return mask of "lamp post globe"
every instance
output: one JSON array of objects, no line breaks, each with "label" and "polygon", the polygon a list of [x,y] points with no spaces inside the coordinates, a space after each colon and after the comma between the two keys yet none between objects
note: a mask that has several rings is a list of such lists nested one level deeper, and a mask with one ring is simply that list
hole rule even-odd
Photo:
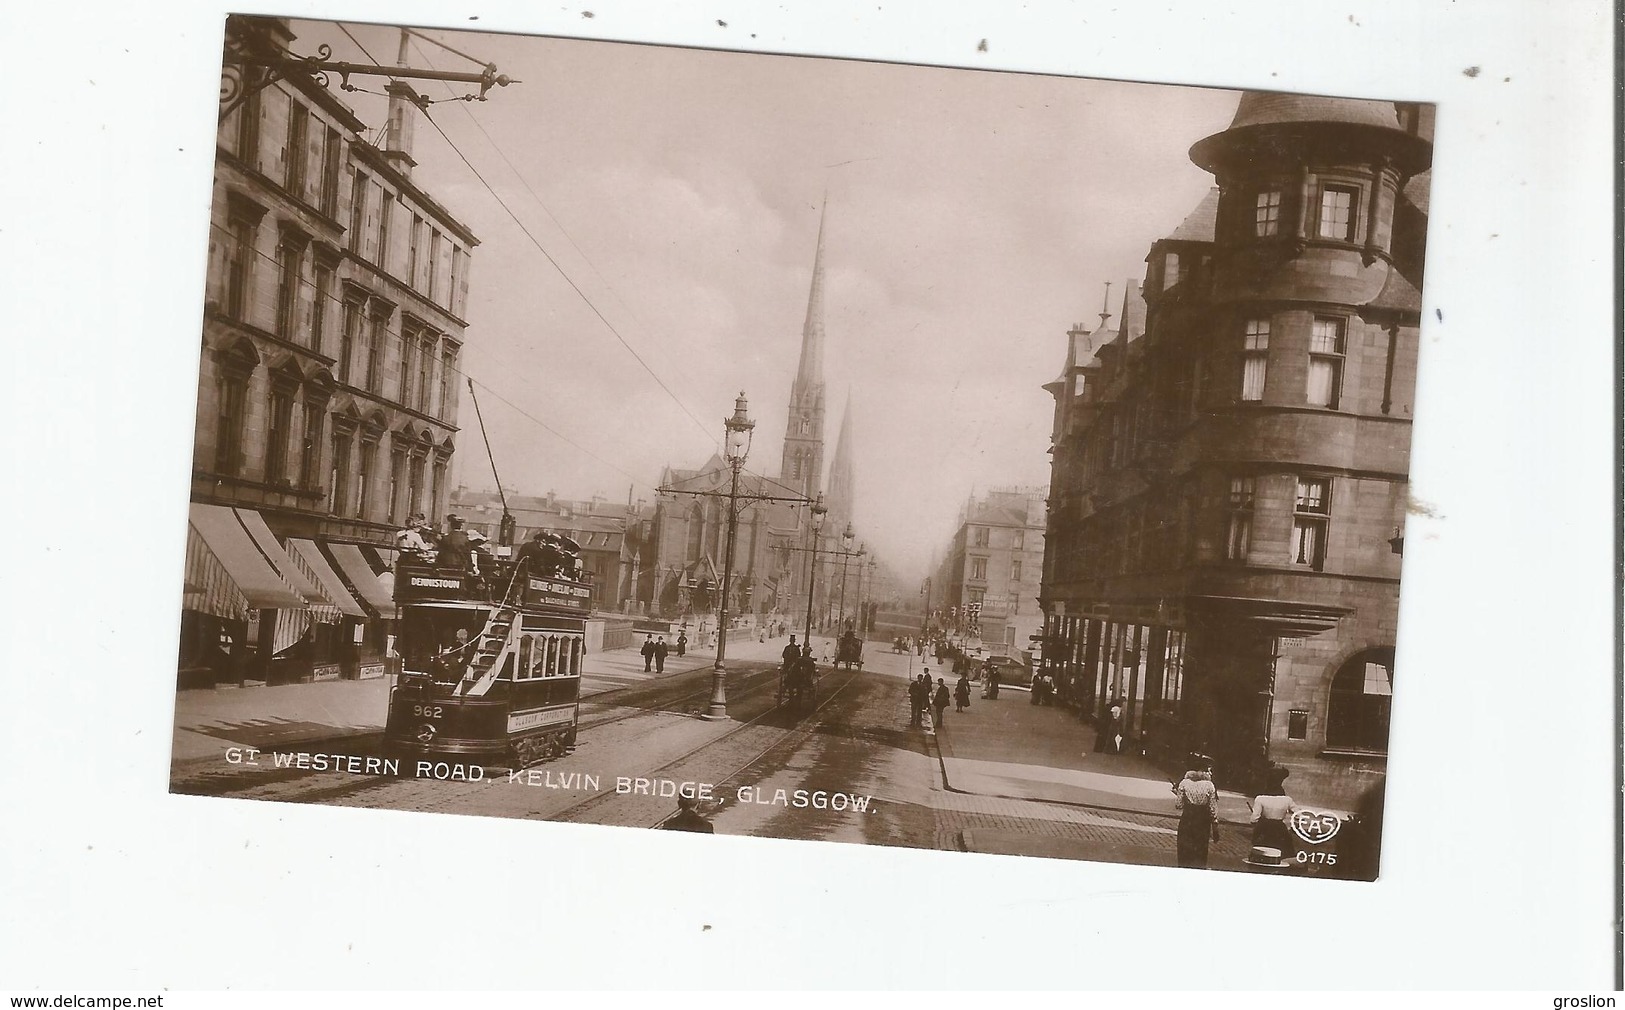
[{"label": "lamp post globe", "polygon": [[718,614],[717,651],[713,669],[712,694],[705,717],[709,719],[727,718],[725,656],[728,625],[728,608],[737,535],[739,484],[740,471],[749,453],[755,423],[748,416],[748,402],[742,390],[735,402],[733,416],[724,419],[725,434],[724,453],[731,470],[731,479],[728,500],[726,547]]}]

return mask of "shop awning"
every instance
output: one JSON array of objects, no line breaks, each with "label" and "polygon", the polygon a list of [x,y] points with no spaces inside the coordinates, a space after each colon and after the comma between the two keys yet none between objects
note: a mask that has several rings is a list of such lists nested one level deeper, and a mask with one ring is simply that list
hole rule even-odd
[{"label": "shop awning", "polygon": [[309,604],[319,605],[327,602],[325,594],[316,584],[287,554],[258,512],[247,509],[233,509],[249,534],[273,566]]},{"label": "shop awning", "polygon": [[328,543],[328,548],[349,581],[361,595],[365,602],[385,618],[395,618],[396,610],[393,594],[382,585],[378,576],[356,545]]},{"label": "shop awning", "polygon": [[314,542],[309,540],[291,539],[288,544],[293,553],[306,563],[317,578],[325,595],[344,614],[351,617],[366,619],[368,614],[355,600]]},{"label": "shop awning", "polygon": [[190,507],[190,523],[239,589],[251,608],[306,610],[307,602],[273,565],[272,560],[256,541],[235,510],[221,506],[193,503]]}]

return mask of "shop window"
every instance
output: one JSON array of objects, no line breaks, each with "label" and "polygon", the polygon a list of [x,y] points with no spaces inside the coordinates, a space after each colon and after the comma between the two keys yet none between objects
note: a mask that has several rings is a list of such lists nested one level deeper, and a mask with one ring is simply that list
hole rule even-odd
[{"label": "shop window", "polygon": [[1262,401],[1267,371],[1270,330],[1270,320],[1262,318],[1253,318],[1246,321],[1244,331],[1243,360],[1241,399],[1245,401]]},{"label": "shop window", "polygon": [[1393,649],[1364,650],[1352,657],[1339,668],[1332,681],[1327,705],[1326,746],[1331,749],[1386,753],[1388,744],[1393,672]]},{"label": "shop window", "polygon": [[1330,481],[1323,478],[1298,478],[1294,509],[1294,522],[1291,545],[1292,563],[1308,566],[1317,571],[1324,567],[1329,520],[1329,501]]}]

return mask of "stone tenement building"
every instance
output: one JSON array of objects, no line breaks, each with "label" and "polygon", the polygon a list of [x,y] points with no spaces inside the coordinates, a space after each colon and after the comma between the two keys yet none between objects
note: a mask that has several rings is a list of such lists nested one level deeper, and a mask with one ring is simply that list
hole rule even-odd
[{"label": "stone tenement building", "polygon": [[1192,146],[1191,159],[1216,177],[1217,186],[1179,228],[1150,247],[1143,290],[1128,292],[1117,331],[1105,342],[1070,333],[1065,371],[1048,389],[1056,399],[1049,523],[1043,590],[1047,657],[1081,705],[1099,711],[1111,696],[1127,698],[1132,733],[1177,754],[1195,750],[1215,757],[1220,780],[1244,787],[1266,762],[1287,766],[1294,797],[1347,807],[1385,768],[1418,340],[1432,109],[1384,102],[1248,93],[1229,128]]},{"label": "stone tenement building", "polygon": [[[996,655],[1012,655],[1032,647],[1031,639],[1041,628],[1044,620],[1038,605],[1044,556],[1045,524],[1043,488],[992,490],[980,499],[972,497],[962,509],[959,526],[933,578],[932,608],[940,612],[939,622],[965,635],[979,639],[984,647]],[[974,605],[980,608],[976,616],[967,616],[967,608]]]},{"label": "stone tenement building", "polygon": [[182,682],[297,679],[380,674],[393,610],[387,577],[393,533],[413,511],[442,516],[457,426],[472,232],[412,181],[410,88],[392,83],[387,138],[381,148],[365,141],[366,123],[306,73],[293,71],[267,85],[262,61],[282,57],[295,38],[284,18],[229,17],[209,238],[181,651]]}]

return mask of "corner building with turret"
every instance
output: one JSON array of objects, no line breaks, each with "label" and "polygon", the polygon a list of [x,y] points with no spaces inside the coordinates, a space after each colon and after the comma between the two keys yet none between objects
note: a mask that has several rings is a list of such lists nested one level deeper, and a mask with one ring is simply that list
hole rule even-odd
[{"label": "corner building with turret", "polygon": [[1045,387],[1056,399],[1043,587],[1044,659],[1082,715],[1098,714],[1116,696],[1127,700],[1131,737],[1174,762],[1190,751],[1211,755],[1222,786],[1249,789],[1271,763],[1289,768],[1288,790],[1299,801],[1347,809],[1385,773],[1420,317],[1432,124],[1431,106],[1248,92],[1228,129],[1195,143],[1191,160],[1214,175],[1216,185],[1175,231],[1151,245],[1143,283],[1129,283],[1116,331],[1069,334],[1063,374]]}]

